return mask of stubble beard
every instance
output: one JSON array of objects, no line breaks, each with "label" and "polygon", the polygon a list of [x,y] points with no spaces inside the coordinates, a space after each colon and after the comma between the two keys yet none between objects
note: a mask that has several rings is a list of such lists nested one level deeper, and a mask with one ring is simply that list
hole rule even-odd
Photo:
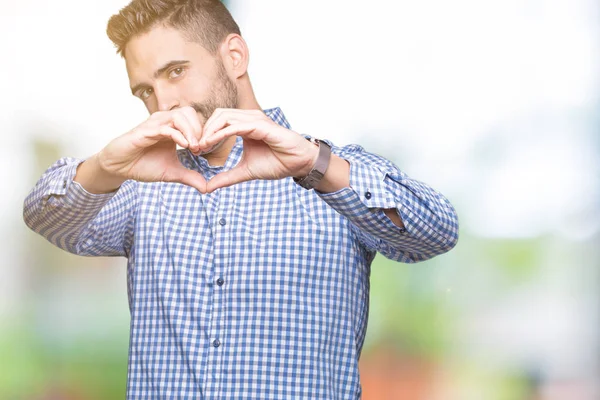
[{"label": "stubble beard", "polygon": [[[201,103],[195,102],[189,105],[198,113],[203,117],[203,125],[209,119],[217,108],[238,108],[237,88],[227,75],[226,71],[222,62],[217,61],[217,79],[211,87],[210,93],[208,99]],[[209,154],[220,148],[227,139],[226,138],[214,145],[209,149],[201,152],[200,155],[204,155]]]}]

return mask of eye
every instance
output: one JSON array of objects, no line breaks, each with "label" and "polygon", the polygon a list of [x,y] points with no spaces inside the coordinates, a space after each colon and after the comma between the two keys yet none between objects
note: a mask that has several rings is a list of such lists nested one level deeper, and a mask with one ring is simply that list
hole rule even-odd
[{"label": "eye", "polygon": [[169,72],[169,78],[172,79],[176,78],[182,75],[184,71],[184,68],[182,67],[179,67],[175,68]]},{"label": "eye", "polygon": [[153,89],[151,88],[147,88],[140,92],[140,96],[139,96],[142,100],[146,100],[147,99],[152,95],[153,91]]}]

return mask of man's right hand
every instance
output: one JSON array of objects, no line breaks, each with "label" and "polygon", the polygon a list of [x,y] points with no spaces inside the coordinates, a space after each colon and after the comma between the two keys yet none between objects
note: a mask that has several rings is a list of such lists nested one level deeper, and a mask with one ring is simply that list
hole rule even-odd
[{"label": "man's right hand", "polygon": [[202,134],[202,127],[196,111],[191,107],[182,107],[174,110],[154,113],[144,122],[132,130],[113,140],[103,149],[80,165],[74,180],[78,182],[88,191],[92,193],[107,193],[117,190],[124,181],[130,179],[146,182],[164,181],[169,182],[178,182],[195,188],[202,193],[206,193],[206,181],[200,173],[186,168],[179,161],[176,150],[176,144],[184,148],[188,148],[194,153],[198,151],[198,143]]}]

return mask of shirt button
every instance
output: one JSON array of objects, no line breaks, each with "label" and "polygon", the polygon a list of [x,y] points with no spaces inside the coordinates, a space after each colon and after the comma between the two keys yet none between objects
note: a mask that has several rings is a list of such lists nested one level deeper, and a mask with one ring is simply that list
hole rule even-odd
[{"label": "shirt button", "polygon": [[224,279],[222,278],[218,278],[216,282],[218,286],[222,286],[224,283]]},{"label": "shirt button", "polygon": [[401,228],[400,231],[400,233],[405,234],[407,232],[406,228]]},{"label": "shirt button", "polygon": [[367,200],[368,200],[372,198],[372,196],[371,192],[368,191],[364,193],[366,194],[364,195]]},{"label": "shirt button", "polygon": [[67,181],[65,181],[67,180],[63,181],[63,188],[65,188],[66,190],[67,185]]},{"label": "shirt button", "polygon": [[221,344],[221,342],[217,339],[215,339],[212,343],[215,348],[218,348]]},{"label": "shirt button", "polygon": [[221,226],[225,226],[226,224],[226,220],[223,218],[222,217],[219,221],[219,223]]}]

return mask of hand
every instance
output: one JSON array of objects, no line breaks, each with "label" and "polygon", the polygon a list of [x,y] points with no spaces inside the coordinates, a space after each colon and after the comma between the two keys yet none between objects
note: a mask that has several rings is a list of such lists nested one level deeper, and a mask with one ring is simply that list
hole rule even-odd
[{"label": "hand", "polygon": [[195,188],[201,192],[206,192],[206,181],[200,173],[186,168],[180,163],[176,151],[176,143],[184,148],[188,148],[195,153],[199,151],[198,141],[202,134],[202,128],[196,111],[191,107],[184,107],[170,111],[153,113],[147,120],[129,132],[111,141],[101,152],[96,155],[96,160],[104,175],[123,181],[127,179],[148,182],[162,181],[169,182],[179,182]]},{"label": "hand", "polygon": [[211,192],[219,188],[250,180],[261,179],[274,180],[291,176],[302,177],[307,175],[315,164],[318,154],[318,148],[299,134],[283,127],[274,122],[260,110],[217,109],[205,123],[202,137],[199,143],[199,151],[208,150],[226,138],[236,135],[242,137],[244,143],[242,158],[238,165],[230,170],[218,174],[207,183],[207,192]]}]

